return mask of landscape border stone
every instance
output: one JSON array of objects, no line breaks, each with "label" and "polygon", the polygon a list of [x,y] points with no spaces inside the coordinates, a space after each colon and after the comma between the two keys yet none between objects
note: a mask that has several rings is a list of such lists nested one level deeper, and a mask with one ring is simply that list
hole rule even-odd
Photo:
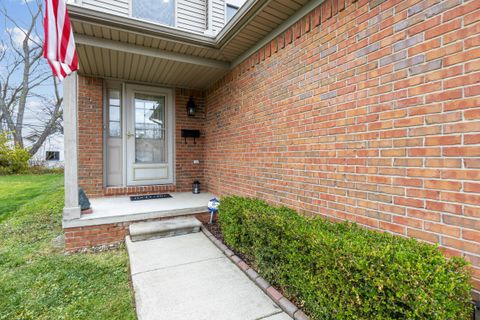
[{"label": "landscape border stone", "polygon": [[308,316],[294,304],[289,299],[285,297],[262,277],[244,261],[238,256],[221,241],[212,234],[206,227],[202,225],[201,230],[212,242],[214,244],[241,270],[265,293],[286,313],[295,320],[311,320]]}]

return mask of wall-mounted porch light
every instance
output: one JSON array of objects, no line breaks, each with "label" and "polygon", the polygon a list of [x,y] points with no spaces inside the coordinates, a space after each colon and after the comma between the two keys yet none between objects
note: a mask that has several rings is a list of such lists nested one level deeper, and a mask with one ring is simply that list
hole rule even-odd
[{"label": "wall-mounted porch light", "polygon": [[188,116],[195,116],[196,109],[196,105],[194,101],[192,95],[189,99],[189,101],[187,103],[187,112]]}]

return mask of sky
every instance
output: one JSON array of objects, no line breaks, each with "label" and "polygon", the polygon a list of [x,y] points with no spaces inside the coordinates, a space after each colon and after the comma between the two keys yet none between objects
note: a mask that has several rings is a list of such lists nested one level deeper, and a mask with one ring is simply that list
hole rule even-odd
[{"label": "sky", "polygon": [[[16,45],[20,46],[24,39],[25,35],[20,28],[28,28],[31,17],[28,8],[35,12],[38,8],[38,4],[37,0],[0,0],[0,8],[5,9],[10,17],[15,20],[17,26],[9,20],[0,11],[0,41],[3,41],[3,49],[12,50],[8,38],[10,32]],[[32,96],[27,99],[27,110],[25,114],[25,122],[36,126],[40,125],[43,117],[39,107],[41,104],[40,100],[33,95],[39,95],[53,96],[53,87],[50,80],[35,89]],[[39,18],[37,24],[38,35],[34,37],[34,41],[38,43],[43,43],[43,29],[42,22],[43,18]],[[45,59],[41,58],[42,65],[41,72],[45,73],[51,71],[48,66]],[[14,75],[13,80],[17,83],[21,80],[21,70]],[[0,72],[4,71],[5,65],[0,62]],[[43,5],[44,7],[44,0],[38,0]]]}]

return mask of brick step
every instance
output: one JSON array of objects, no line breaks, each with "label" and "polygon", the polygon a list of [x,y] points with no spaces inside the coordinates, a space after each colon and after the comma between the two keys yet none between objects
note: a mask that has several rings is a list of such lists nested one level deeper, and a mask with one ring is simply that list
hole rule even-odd
[{"label": "brick step", "polygon": [[129,228],[130,237],[133,242],[137,241],[148,240],[181,235],[198,232],[200,232],[201,222],[192,216],[187,218],[180,218],[156,221],[136,223],[130,225]]}]

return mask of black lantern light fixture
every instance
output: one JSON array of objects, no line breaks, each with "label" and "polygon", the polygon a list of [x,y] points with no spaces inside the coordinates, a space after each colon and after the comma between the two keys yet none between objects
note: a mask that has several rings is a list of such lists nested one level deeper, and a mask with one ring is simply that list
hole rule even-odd
[{"label": "black lantern light fixture", "polygon": [[198,180],[194,180],[196,181],[193,181],[192,186],[192,193],[195,194],[200,194],[200,182]]},{"label": "black lantern light fixture", "polygon": [[196,108],[196,106],[195,101],[194,101],[192,96],[191,95],[187,103],[187,112],[188,116],[192,116],[191,117],[195,116]]}]

